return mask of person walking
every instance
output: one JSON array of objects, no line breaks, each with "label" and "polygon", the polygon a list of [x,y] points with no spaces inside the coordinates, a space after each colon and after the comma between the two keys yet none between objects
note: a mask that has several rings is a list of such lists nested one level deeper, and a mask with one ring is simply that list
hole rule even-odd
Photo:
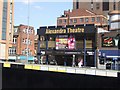
[{"label": "person walking", "polygon": [[80,58],[78,60],[78,67],[82,67],[83,65],[83,60],[84,59]]}]

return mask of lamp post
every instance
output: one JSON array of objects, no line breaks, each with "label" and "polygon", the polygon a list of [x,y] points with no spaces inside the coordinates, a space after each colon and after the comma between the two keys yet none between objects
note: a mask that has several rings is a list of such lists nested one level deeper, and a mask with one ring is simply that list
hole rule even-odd
[{"label": "lamp post", "polygon": [[73,55],[72,67],[73,67],[77,66],[75,64],[75,55]]},{"label": "lamp post", "polygon": [[29,0],[28,1],[28,19],[27,17],[28,21],[27,34],[27,64],[28,62],[29,52],[28,54],[29,50],[28,52],[29,48],[29,41],[28,43],[29,39]]}]

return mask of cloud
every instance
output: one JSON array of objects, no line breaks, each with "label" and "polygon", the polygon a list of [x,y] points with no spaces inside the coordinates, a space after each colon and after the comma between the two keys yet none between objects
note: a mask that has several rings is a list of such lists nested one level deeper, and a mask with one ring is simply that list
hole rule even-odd
[{"label": "cloud", "polygon": [[43,8],[39,6],[34,6],[35,9],[43,10]]},{"label": "cloud", "polygon": [[21,0],[21,2],[23,2],[25,4],[30,4],[35,2],[35,0]]}]

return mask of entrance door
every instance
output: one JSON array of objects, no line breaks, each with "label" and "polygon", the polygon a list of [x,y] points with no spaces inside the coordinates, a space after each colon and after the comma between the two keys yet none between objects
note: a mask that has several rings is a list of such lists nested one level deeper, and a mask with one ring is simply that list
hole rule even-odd
[{"label": "entrance door", "polygon": [[86,66],[93,67],[94,67],[94,55],[87,55],[86,60]]},{"label": "entrance door", "polygon": [[68,66],[72,66],[72,62],[73,56],[71,55],[57,55],[56,57],[55,55],[55,60],[56,60],[58,65],[60,65],[64,66],[64,65]]}]

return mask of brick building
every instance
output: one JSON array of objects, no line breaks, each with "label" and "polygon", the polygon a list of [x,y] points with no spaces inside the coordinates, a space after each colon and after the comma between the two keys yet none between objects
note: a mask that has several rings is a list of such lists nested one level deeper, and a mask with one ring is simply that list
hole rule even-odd
[{"label": "brick building", "polygon": [[10,46],[11,48],[12,44],[13,36],[13,32],[14,18],[14,0],[0,0],[0,60],[8,60],[8,50]]},{"label": "brick building", "polygon": [[109,32],[101,33],[98,35],[99,49],[99,53],[100,61],[99,68],[106,69],[106,68],[109,69],[113,69],[120,70],[120,25],[119,27],[120,23],[120,12],[116,10],[114,11],[109,12],[110,19],[109,22],[110,20],[110,25]]},{"label": "brick building", "polygon": [[73,9],[86,8],[84,9],[92,10],[92,11],[97,13],[98,14],[108,15],[109,11],[118,10],[120,10],[120,0],[73,0]]},{"label": "brick building", "polygon": [[64,11],[64,15],[61,16],[57,18],[57,26],[60,26],[73,25],[88,24],[95,24],[96,26],[107,25],[108,24],[108,20],[107,17],[101,14],[97,14],[91,11],[86,9],[81,8],[79,9],[73,9],[72,11],[68,10],[69,11]]},{"label": "brick building", "polygon": [[27,34],[28,26],[26,25],[22,25],[22,24],[19,26],[15,26],[14,29],[13,44],[12,48],[9,49],[9,54],[12,58],[13,60],[13,57],[15,61],[17,58],[18,63],[19,62],[23,61],[21,62],[27,62],[26,59],[27,59],[26,54],[27,56],[27,44],[28,46],[28,53],[29,57],[28,58],[29,61],[33,61],[34,59],[35,52],[34,51],[34,40],[35,36],[34,38],[35,34],[34,27],[30,26],[29,25],[28,38],[28,45],[27,42]]}]

